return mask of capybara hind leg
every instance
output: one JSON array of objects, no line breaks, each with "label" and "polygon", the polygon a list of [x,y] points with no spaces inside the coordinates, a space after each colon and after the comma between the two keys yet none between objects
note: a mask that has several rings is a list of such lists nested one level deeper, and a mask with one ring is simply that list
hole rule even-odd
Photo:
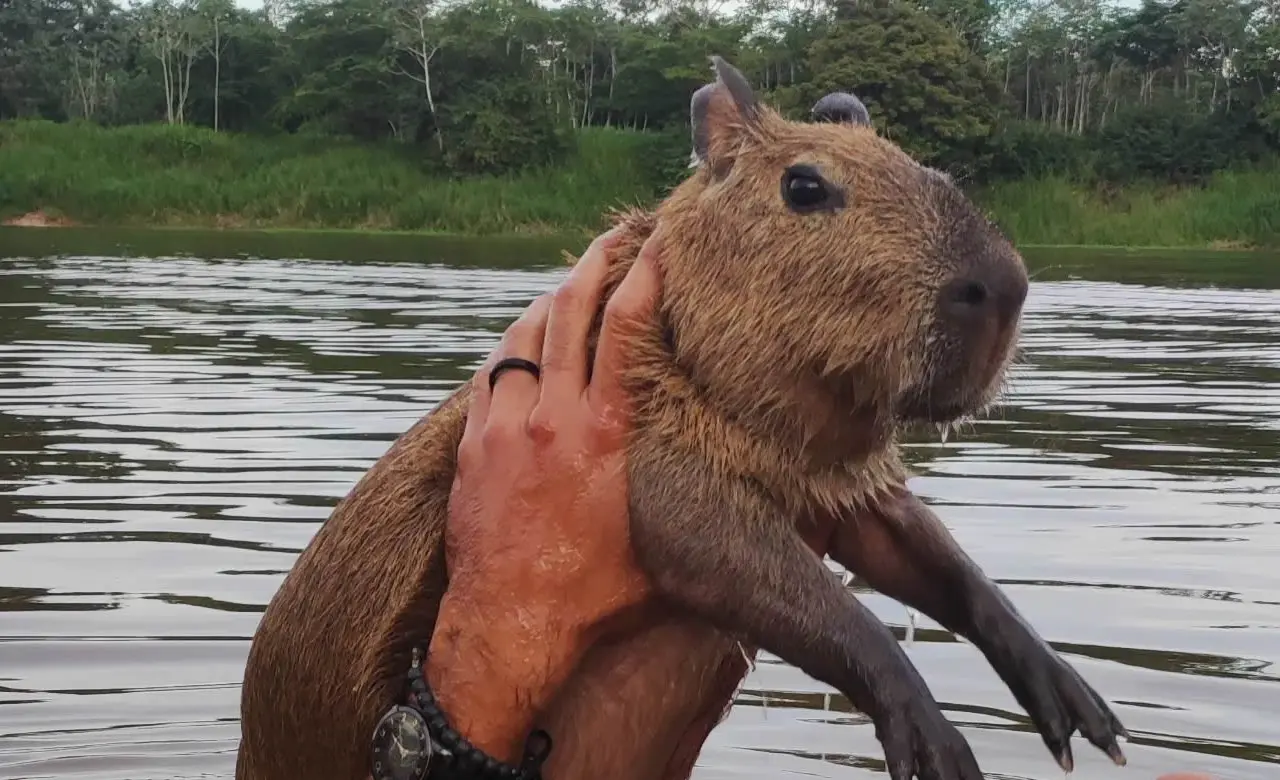
[{"label": "capybara hind leg", "polygon": [[732,652],[724,657],[703,703],[703,708],[695,717],[679,740],[665,770],[661,776],[661,780],[686,780],[690,777],[707,739],[714,728],[720,724],[727,715],[736,693],[748,671],[748,661],[744,651]]},{"label": "capybara hind leg", "polygon": [[555,742],[544,773],[547,780],[661,780],[687,777],[699,750],[746,669],[738,644],[699,621],[675,617],[660,619],[619,640],[594,646],[540,722]]}]

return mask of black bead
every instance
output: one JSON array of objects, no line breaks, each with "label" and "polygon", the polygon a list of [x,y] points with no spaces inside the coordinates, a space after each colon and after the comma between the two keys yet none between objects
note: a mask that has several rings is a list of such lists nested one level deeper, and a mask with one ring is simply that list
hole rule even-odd
[{"label": "black bead", "polygon": [[473,774],[476,768],[475,755],[470,752],[463,752],[458,755],[457,765],[464,775]]}]

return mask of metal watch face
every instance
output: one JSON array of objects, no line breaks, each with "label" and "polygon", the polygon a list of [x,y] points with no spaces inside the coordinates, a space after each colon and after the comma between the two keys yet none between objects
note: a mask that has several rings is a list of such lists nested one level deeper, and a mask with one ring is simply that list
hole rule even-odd
[{"label": "metal watch face", "polygon": [[421,780],[426,777],[433,753],[433,745],[430,739],[426,722],[420,713],[410,707],[398,706],[388,711],[379,722],[375,730],[372,747],[372,780]]}]

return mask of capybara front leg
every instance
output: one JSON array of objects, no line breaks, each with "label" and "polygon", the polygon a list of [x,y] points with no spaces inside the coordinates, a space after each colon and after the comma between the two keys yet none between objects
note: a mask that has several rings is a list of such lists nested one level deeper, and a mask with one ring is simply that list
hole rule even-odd
[{"label": "capybara front leg", "polygon": [[1067,772],[1074,764],[1068,739],[1076,729],[1121,766],[1125,761],[1116,737],[1128,733],[1098,693],[1032,629],[1000,589],[961,548],[939,518],[916,496],[903,486],[871,508],[842,519],[835,533],[831,556],[864,579],[872,588],[928,615],[949,630],[963,636],[980,649],[1032,719],[1048,748]]},{"label": "capybara front leg", "polygon": [[730,634],[773,653],[817,679],[838,689],[874,720],[893,780],[981,780],[982,775],[966,741],[944,716],[922,678],[901,649],[892,633],[842,586],[797,533],[793,521],[777,516],[777,511],[748,481],[715,473],[713,467],[694,456],[676,457],[668,450],[649,459],[642,451],[631,458],[631,521],[633,541],[641,566],[648,572],[660,594]]}]

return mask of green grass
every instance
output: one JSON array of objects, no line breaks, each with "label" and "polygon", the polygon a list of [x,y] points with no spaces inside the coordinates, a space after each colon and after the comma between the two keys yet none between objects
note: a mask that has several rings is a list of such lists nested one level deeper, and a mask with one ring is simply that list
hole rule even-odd
[{"label": "green grass", "polygon": [[433,174],[405,147],[364,145],[290,136],[262,137],[218,133],[202,128],[155,125],[103,128],[94,125],[20,121],[0,123],[0,216],[7,217],[38,209],[52,210],[81,223],[104,225],[172,225],[293,228],[362,228],[484,234],[590,228],[601,226],[606,208],[653,198],[657,187],[644,161],[650,156],[651,136],[601,128],[581,133],[567,165],[513,176],[452,179]]},{"label": "green grass", "polygon": [[[434,173],[406,147],[362,145],[330,139],[289,136],[264,137],[217,133],[201,128],[156,125],[104,128],[88,124],[15,121],[0,123],[0,219],[40,209],[86,224],[120,226],[197,226],[424,231],[464,234],[550,233],[599,229],[608,207],[652,201],[660,193],[661,167],[672,154],[653,134],[595,128],[582,132],[565,165],[504,177],[450,179]],[[973,193],[978,200],[1020,245],[1235,247],[1280,245],[1280,161],[1255,170],[1221,172],[1203,187],[1176,188],[1137,184],[1110,193],[1059,178],[1003,183]]]},{"label": "green grass", "polygon": [[1003,183],[975,193],[975,197],[1019,245],[1059,245],[1244,248],[1280,246],[1280,163],[1274,163],[1252,170],[1220,172],[1202,187],[1175,187],[1134,184],[1109,193],[1060,178]]}]

